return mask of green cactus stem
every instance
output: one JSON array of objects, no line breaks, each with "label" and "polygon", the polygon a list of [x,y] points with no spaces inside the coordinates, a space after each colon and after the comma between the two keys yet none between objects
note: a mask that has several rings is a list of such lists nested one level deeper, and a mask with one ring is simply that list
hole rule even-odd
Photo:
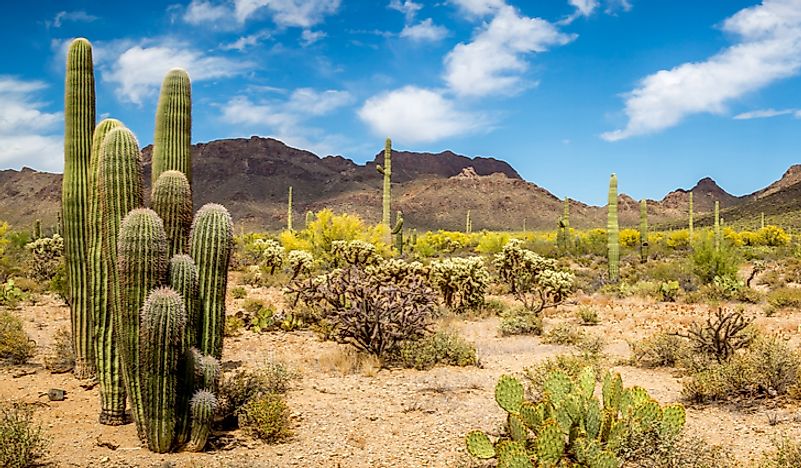
[{"label": "green cactus stem", "polygon": [[307,211],[305,217],[305,228],[309,228],[311,224],[314,220],[314,213],[311,211]]},{"label": "green cactus stem", "polygon": [[619,232],[617,202],[617,175],[613,173],[610,178],[608,198],[608,220],[607,225],[609,281],[616,284],[619,280]]},{"label": "green cactus stem", "polygon": [[292,232],[293,228],[293,219],[292,194],[293,190],[292,186],[289,186],[288,192],[287,215],[287,230]]},{"label": "green cactus stem", "polygon": [[198,313],[197,292],[197,287],[198,275],[196,266],[193,260],[189,255],[183,254],[177,254],[170,259],[168,271],[169,283],[170,287],[180,295],[183,301],[187,324],[186,331],[186,343],[188,348],[194,346],[197,341],[196,334],[200,327],[200,322]]},{"label": "green cactus stem", "polygon": [[377,165],[377,171],[384,176],[383,177],[382,215],[382,223],[389,227],[391,223],[391,160],[392,146],[391,139],[387,138],[385,142],[384,157],[384,165]]},{"label": "green cactus stem", "polygon": [[396,214],[396,220],[391,232],[393,237],[395,249],[397,250],[399,255],[403,255],[403,228],[404,220],[402,211],[398,210]]},{"label": "green cactus stem", "polygon": [[148,447],[151,451],[158,453],[167,453],[173,448],[176,432],[180,369],[180,362],[187,350],[184,338],[185,317],[183,305],[180,295],[170,288],[163,287],[153,290],[148,296],[141,311],[141,344],[139,362],[141,373],[142,394]]},{"label": "green cactus stem", "polygon": [[117,258],[117,242],[121,221],[129,211],[143,206],[143,178],[140,151],[134,135],[119,122],[109,119],[101,122],[95,132],[93,158],[92,162],[95,170],[96,197],[91,206],[95,226],[93,230],[94,238],[90,247],[89,260],[92,266],[91,279],[93,318],[95,325],[95,343],[97,370],[101,399],[100,423],[108,425],[117,425],[125,423],[126,394],[123,377],[124,373],[121,350],[117,340],[115,312],[121,301],[118,281]]},{"label": "green cactus stem", "polygon": [[156,182],[152,190],[151,201],[151,207],[163,221],[169,244],[168,257],[188,252],[188,237],[192,219],[192,195],[190,186],[186,177],[182,172],[175,170],[170,170],[162,173]]},{"label": "green cactus stem", "polygon": [[691,244],[693,240],[694,229],[693,197],[693,192],[689,192],[689,226],[688,224],[689,240]]},{"label": "green cactus stem", "polygon": [[71,314],[71,325],[75,358],[74,375],[80,379],[92,378],[95,374],[95,359],[93,345],[93,328],[91,320],[90,288],[88,255],[87,216],[89,193],[89,172],[93,132],[95,127],[95,86],[93,69],[92,46],[86,39],[79,38],[72,41],[69,47],[66,60],[65,101],[64,172],[62,184],[62,205],[61,210],[63,218],[64,257],[66,266],[67,296]]},{"label": "green cactus stem", "polygon": [[203,390],[198,390],[191,399],[190,407],[192,424],[191,433],[191,439],[184,449],[191,452],[199,452],[203,450],[207,442],[211,429],[211,425],[215,411],[217,407],[217,400],[213,393]]},{"label": "green cactus stem", "polygon": [[715,201],[714,208],[714,238],[715,250],[719,252],[721,245],[721,224],[719,210],[719,201]]},{"label": "green cactus stem", "polygon": [[644,198],[640,202],[640,246],[641,262],[646,264],[648,256],[648,229],[647,206],[647,202]]},{"label": "green cactus stem", "polygon": [[41,232],[41,221],[40,219],[36,219],[34,227],[33,238],[33,240],[36,240],[42,237]]},{"label": "green cactus stem", "polygon": [[191,158],[191,82],[186,70],[176,68],[169,71],[163,81],[157,107],[155,132],[152,157],[152,175],[151,186],[154,186],[162,173],[171,170],[177,170],[184,173],[191,187],[192,181]]},{"label": "green cactus stem", "polygon": [[118,344],[121,350],[126,386],[132,408],[132,412],[140,438],[144,439],[146,434],[145,417],[142,389],[147,383],[143,382],[139,359],[142,348],[140,341],[140,312],[149,292],[165,283],[167,268],[167,240],[162,221],[155,212],[149,209],[140,208],[133,210],[126,215],[121,224],[117,248],[120,297],[120,304],[115,309],[116,322],[118,326]]},{"label": "green cactus stem", "polygon": [[227,285],[227,274],[232,248],[233,229],[231,218],[225,207],[215,204],[207,204],[202,207],[195,216],[190,235],[191,257],[195,260],[198,271],[198,287],[200,328],[196,343],[197,347],[202,353],[221,358],[225,315],[225,301]]},{"label": "green cactus stem", "polygon": [[470,234],[471,234],[472,230],[471,215],[471,211],[467,210],[466,216],[465,229],[465,233]]},{"label": "green cactus stem", "polygon": [[569,252],[572,247],[570,232],[569,213],[569,200],[566,196],[564,200],[563,217],[562,228],[563,232],[564,246],[565,250]]}]

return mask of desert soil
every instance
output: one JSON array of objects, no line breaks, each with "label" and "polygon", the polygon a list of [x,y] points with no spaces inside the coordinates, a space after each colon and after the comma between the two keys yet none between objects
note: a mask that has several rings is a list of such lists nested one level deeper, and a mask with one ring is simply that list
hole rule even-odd
[{"label": "desert soil", "polygon": [[[471,465],[463,445],[463,435],[474,428],[497,432],[503,416],[493,399],[496,378],[503,373],[519,374],[546,358],[573,350],[569,347],[543,344],[539,337],[498,337],[496,318],[451,321],[451,325],[477,346],[481,367],[439,367],[428,371],[381,369],[368,365],[356,370],[350,369],[348,347],[318,340],[312,332],[278,332],[258,334],[247,331],[226,340],[223,367],[257,368],[269,359],[281,359],[301,374],[288,394],[295,436],[285,443],[269,446],[238,431],[215,435],[217,448],[201,454],[154,454],[141,447],[133,425],[110,427],[98,424],[99,395],[97,387],[85,389],[69,374],[52,374],[42,367],[43,358],[56,330],[69,325],[69,308],[47,295],[35,304],[26,304],[18,311],[25,321],[25,328],[41,349],[28,366],[0,366],[0,399],[13,399],[40,404],[36,414],[52,440],[50,460],[55,466],[74,467],[109,466],[162,467],[462,467]],[[630,355],[628,341],[646,336],[661,327],[684,324],[706,313],[706,306],[651,303],[643,300],[612,300],[601,297],[584,297],[579,300],[598,309],[601,325],[581,328],[606,339],[607,364],[622,374],[626,386],[640,385],[662,403],[681,401],[681,379],[668,370],[635,368],[619,364]],[[773,440],[786,435],[797,439],[801,434],[801,412],[796,404],[769,402],[746,409],[730,406],[688,407],[687,430],[713,444],[727,445],[744,464],[772,447]],[[772,317],[758,319],[759,325],[797,342],[801,313],[781,312]],[[565,307],[546,315],[546,330],[563,321],[576,322],[573,308]],[[248,288],[249,297],[281,300],[276,289]],[[45,392],[51,388],[65,389],[68,397],[62,402],[49,402]],[[237,311],[242,302],[230,300],[229,312]],[[778,423],[771,426],[768,415],[776,416]]]}]

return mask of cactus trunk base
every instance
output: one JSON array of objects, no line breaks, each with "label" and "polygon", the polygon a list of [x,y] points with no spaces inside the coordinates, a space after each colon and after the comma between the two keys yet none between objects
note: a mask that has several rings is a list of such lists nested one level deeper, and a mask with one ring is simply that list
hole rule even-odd
[{"label": "cactus trunk base", "polygon": [[96,375],[96,370],[93,362],[89,360],[85,359],[76,359],[75,364],[73,371],[74,377],[80,380],[88,380],[94,378]]},{"label": "cactus trunk base", "polygon": [[119,412],[121,411],[102,410],[99,417],[99,421],[101,425],[116,426],[125,425],[131,423],[132,419],[129,413],[125,411]]}]

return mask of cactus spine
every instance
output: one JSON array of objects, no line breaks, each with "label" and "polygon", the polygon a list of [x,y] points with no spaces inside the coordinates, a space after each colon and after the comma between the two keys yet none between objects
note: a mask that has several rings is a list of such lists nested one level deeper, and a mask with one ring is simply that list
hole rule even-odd
[{"label": "cactus spine", "polygon": [[64,228],[63,232],[68,296],[71,313],[71,325],[75,358],[74,375],[81,379],[93,377],[95,373],[92,324],[91,317],[89,273],[87,235],[87,203],[89,192],[89,171],[93,131],[95,127],[95,87],[91,44],[86,39],[78,38],[70,44],[66,60],[65,101],[64,174],[62,184],[62,212]]},{"label": "cactus spine", "polygon": [[692,190],[689,194],[689,225],[688,229],[689,235],[689,240],[691,244],[693,240],[694,229],[693,216],[693,194]]},{"label": "cactus spine", "polygon": [[617,202],[617,175],[613,173],[610,178],[608,198],[608,220],[607,224],[609,280],[613,283],[617,283],[619,279],[619,232]]},{"label": "cactus spine", "polygon": [[188,249],[188,237],[192,219],[192,195],[189,182],[182,172],[175,170],[171,170],[161,173],[152,190],[151,201],[151,207],[163,221],[169,244],[168,258],[178,254],[185,253]]},{"label": "cactus spine", "polygon": [[192,182],[191,157],[191,82],[186,71],[178,68],[169,71],[163,81],[157,106],[155,134],[153,143],[151,183],[153,187],[162,173],[171,170],[177,170],[185,174],[190,186]]},{"label": "cactus spine", "polygon": [[114,310],[118,326],[119,345],[121,348],[125,373],[126,388],[132,405],[132,411],[140,438],[144,438],[146,433],[145,422],[145,412],[142,393],[143,385],[139,357],[142,350],[140,339],[140,312],[149,292],[165,282],[167,266],[167,240],[162,221],[155,212],[149,209],[139,208],[129,212],[122,221],[117,247],[120,296],[120,305]]},{"label": "cactus spine", "polygon": [[115,313],[121,302],[117,266],[117,241],[122,220],[129,210],[143,206],[143,178],[140,152],[134,135],[117,121],[103,120],[95,132],[96,153],[92,155],[95,168],[96,200],[91,204],[94,217],[94,238],[90,249],[92,301],[95,330],[97,369],[101,398],[100,423],[110,425],[119,425],[125,422],[126,395],[123,378],[124,372]]},{"label": "cactus spine", "polygon": [[378,172],[383,175],[383,186],[382,209],[382,223],[387,226],[391,225],[391,153],[392,152],[391,139],[387,138],[385,142],[384,157],[384,166],[378,165],[377,169]]},{"label": "cactus spine", "polygon": [[227,285],[227,273],[232,247],[233,228],[230,215],[224,206],[214,204],[207,204],[200,209],[194,219],[190,235],[191,257],[195,260],[198,271],[198,296],[201,304],[200,317],[200,332],[196,344],[201,352],[219,359],[222,353],[223,333],[225,314],[225,301]]},{"label": "cactus spine", "polygon": [[140,362],[142,389],[148,448],[157,453],[166,453],[172,449],[176,431],[177,411],[176,405],[179,391],[179,363],[186,353],[186,341],[184,340],[185,316],[183,304],[179,294],[169,288],[159,288],[152,291],[148,296],[141,312],[141,347]]},{"label": "cactus spine", "polygon": [[470,234],[472,233],[472,228],[471,211],[467,209],[466,217],[465,233]]},{"label": "cactus spine", "polygon": [[293,196],[292,198],[293,189],[290,185],[288,191],[287,225],[287,230],[292,232],[293,228],[293,210],[292,204]]},{"label": "cactus spine", "polygon": [[399,255],[403,255],[403,228],[404,220],[402,211],[398,210],[396,214],[396,219],[395,224],[391,231],[394,241],[394,245]]},{"label": "cactus spine", "polygon": [[648,256],[648,230],[647,207],[647,201],[643,198],[640,202],[640,244],[641,262],[646,264]]},{"label": "cactus spine", "polygon": [[721,223],[719,211],[719,201],[715,201],[714,208],[714,236],[715,250],[719,252],[721,245]]}]

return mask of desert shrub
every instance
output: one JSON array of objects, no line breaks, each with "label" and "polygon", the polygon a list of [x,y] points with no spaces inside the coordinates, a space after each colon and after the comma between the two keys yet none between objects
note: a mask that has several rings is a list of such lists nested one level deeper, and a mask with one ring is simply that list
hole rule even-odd
[{"label": "desert shrub", "polygon": [[774,449],[763,455],[763,459],[760,465],[763,468],[796,468],[801,466],[801,443],[787,437],[784,437],[774,441]]},{"label": "desert shrub", "polygon": [[230,315],[225,318],[224,329],[224,337],[232,337],[241,335],[243,329],[245,325],[244,321],[240,316],[234,315]]},{"label": "desert shrub", "polygon": [[375,245],[361,240],[353,240],[349,241],[332,241],[331,254],[337,266],[349,266],[362,267],[376,264],[381,261],[381,257]]},{"label": "desert shrub", "polygon": [[290,280],[296,280],[300,275],[309,275],[314,267],[314,257],[308,252],[300,250],[291,250],[287,257],[287,265],[291,273]]},{"label": "desert shrub", "polygon": [[560,345],[577,345],[585,339],[585,333],[574,324],[567,322],[563,322],[553,328],[544,335],[543,340],[544,343]]},{"label": "desert shrub", "polygon": [[235,299],[243,299],[247,296],[247,292],[244,287],[238,286],[231,289],[231,296]]},{"label": "desert shrub", "polygon": [[29,337],[23,328],[23,323],[19,317],[9,311],[0,310],[0,359],[6,359],[15,364],[21,364],[26,362],[35,354],[36,344]]},{"label": "desert shrub", "polygon": [[428,282],[428,272],[421,262],[411,261],[411,262],[401,259],[394,258],[385,260],[373,265],[369,266],[365,269],[368,274],[380,282],[399,284],[405,284],[413,280],[423,282]]},{"label": "desert shrub", "polygon": [[784,287],[771,291],[767,295],[767,302],[772,306],[778,308],[801,308],[801,288],[789,287]]},{"label": "desert shrub", "polygon": [[222,428],[236,427],[237,421],[236,417],[242,407],[250,401],[267,394],[283,394],[288,390],[291,384],[299,375],[280,361],[268,360],[263,368],[255,371],[243,369],[237,370],[232,373],[223,376],[217,393],[218,399],[218,405],[217,414]]},{"label": "desert shrub", "polygon": [[663,367],[675,367],[686,357],[689,350],[688,345],[686,340],[676,335],[663,332],[657,332],[641,340],[629,343],[632,351],[631,363],[636,366],[648,368]]},{"label": "desert shrub", "polygon": [[714,401],[730,401],[744,399],[770,398],[798,392],[799,376],[799,365],[801,365],[801,355],[797,352],[775,337],[759,337],[747,348],[731,356],[728,361],[713,363],[705,368],[694,371],[684,383],[683,396],[694,403],[702,403]]},{"label": "desert shrub", "polygon": [[573,290],[575,277],[571,272],[557,270],[557,260],[547,259],[529,250],[522,248],[519,240],[513,239],[506,245],[501,253],[495,256],[494,263],[500,280],[508,284],[512,293],[527,309],[537,313],[548,307],[556,307],[566,299]]},{"label": "desert shrub", "polygon": [[31,260],[29,263],[30,270],[32,277],[38,281],[49,281],[57,274],[59,267],[63,261],[63,239],[59,234],[55,234],[51,237],[44,237],[27,244],[26,248],[31,254]]},{"label": "desert shrub", "polygon": [[603,353],[597,352],[582,351],[573,353],[563,354],[548,358],[537,365],[525,369],[524,376],[529,383],[531,394],[540,395],[544,392],[543,385],[549,375],[554,372],[560,372],[566,375],[572,379],[577,379],[582,370],[586,368],[592,368],[595,372],[596,377],[602,375],[603,371]]},{"label": "desert shrub", "polygon": [[18,287],[17,287],[13,279],[9,279],[4,283],[0,285],[0,306],[5,306],[13,309],[17,307],[21,301],[22,301],[28,296]]},{"label": "desert shrub", "polygon": [[576,314],[580,321],[582,325],[596,325],[600,322],[597,312],[594,308],[587,306],[582,306],[577,309]]},{"label": "desert shrub", "polygon": [[48,454],[48,448],[50,444],[42,427],[33,421],[33,412],[30,406],[17,402],[0,402],[0,466],[8,468],[24,468],[41,465]]},{"label": "desert shrub", "polygon": [[269,443],[274,443],[282,441],[292,436],[290,425],[290,411],[283,395],[267,393],[249,401],[242,406],[237,413],[239,427],[252,436]]},{"label": "desert shrub", "polygon": [[675,302],[678,295],[681,290],[680,286],[678,281],[665,281],[661,283],[660,282],[657,292],[658,297],[660,301],[665,302]]},{"label": "desert shrub", "polygon": [[688,230],[677,230],[679,231],[674,231],[667,235],[666,244],[669,248],[676,249],[684,249],[690,247],[690,241],[689,234]]},{"label": "desert shrub", "polygon": [[517,307],[504,311],[500,316],[499,332],[502,336],[519,335],[541,335],[543,330],[543,321],[541,315],[522,307]]},{"label": "desert shrub", "polygon": [[780,227],[772,225],[768,225],[756,232],[756,243],[752,245],[760,245],[772,247],[787,246],[790,242],[791,236],[785,232],[786,231]]},{"label": "desert shrub", "polygon": [[53,337],[53,342],[44,358],[44,367],[54,373],[63,373],[71,371],[74,367],[75,359],[71,332],[68,327],[62,327],[56,331]]},{"label": "desert shrub", "polygon": [[429,369],[437,365],[443,365],[463,367],[477,365],[478,361],[475,346],[465,340],[456,333],[445,331],[440,331],[418,340],[405,342],[400,346],[397,355],[391,362],[404,367],[422,370]]},{"label": "desert shrub", "polygon": [[714,244],[708,241],[704,241],[696,244],[690,257],[693,271],[704,284],[709,284],[713,282],[716,277],[723,278],[736,279],[736,276],[739,264],[739,259],[733,249],[723,245],[719,249],[715,249]]},{"label": "desert shrub", "polygon": [[665,440],[653,445],[640,445],[637,464],[638,468],[734,468],[739,467],[730,451],[721,446],[711,446],[698,436],[682,433],[675,439]]},{"label": "desert shrub", "polygon": [[470,244],[471,239],[469,235],[461,232],[451,232],[440,230],[436,232],[427,232],[417,238],[414,248],[415,253],[423,257],[431,257],[443,254],[451,254],[466,249]]},{"label": "desert shrub", "polygon": [[619,231],[619,243],[621,247],[625,247],[632,248],[640,245],[640,233],[637,229],[626,228]]},{"label": "desert shrub", "polygon": [[446,306],[455,311],[463,311],[480,307],[484,303],[486,291],[490,281],[490,276],[481,257],[456,257],[442,260],[435,260],[430,264],[429,277],[432,286],[439,291]]},{"label": "desert shrub", "polygon": [[745,316],[742,310],[732,310],[719,308],[713,313],[709,314],[705,322],[696,322],[690,325],[686,333],[679,335],[689,339],[693,350],[714,357],[719,363],[727,360],[737,350],[748,346],[754,338],[753,330],[749,328],[754,319]]},{"label": "desert shrub", "polygon": [[482,254],[495,254],[500,253],[509,240],[510,238],[509,233],[499,232],[484,232],[479,235],[478,244],[475,251]]}]

